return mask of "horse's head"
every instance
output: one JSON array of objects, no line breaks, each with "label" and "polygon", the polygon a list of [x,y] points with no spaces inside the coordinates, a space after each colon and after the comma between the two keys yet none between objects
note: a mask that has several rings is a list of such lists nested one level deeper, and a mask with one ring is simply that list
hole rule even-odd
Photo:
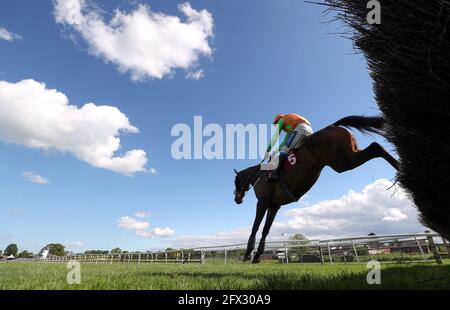
[{"label": "horse's head", "polygon": [[246,193],[250,188],[250,184],[248,178],[246,177],[241,173],[234,170],[236,175],[234,183],[235,183],[235,188],[234,193],[235,197],[234,199],[237,204],[241,204]]}]

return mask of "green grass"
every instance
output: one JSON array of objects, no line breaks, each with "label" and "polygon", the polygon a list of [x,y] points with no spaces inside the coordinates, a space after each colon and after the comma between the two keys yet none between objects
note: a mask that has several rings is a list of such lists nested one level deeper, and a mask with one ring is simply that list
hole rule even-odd
[{"label": "green grass", "polygon": [[446,260],[443,265],[430,264],[383,264],[381,274],[381,285],[368,285],[366,281],[367,269],[366,264],[345,264],[337,263],[333,265],[307,264],[292,264],[284,265],[276,263],[264,262],[258,265],[239,263],[231,263],[226,265],[222,263],[192,264],[177,265],[173,264],[95,264],[89,263],[81,265],[81,285],[69,285],[66,281],[66,275],[69,270],[64,264],[26,263],[9,262],[0,264],[0,289],[139,289],[168,290],[177,289],[220,289],[346,289],[450,289],[450,261]]}]

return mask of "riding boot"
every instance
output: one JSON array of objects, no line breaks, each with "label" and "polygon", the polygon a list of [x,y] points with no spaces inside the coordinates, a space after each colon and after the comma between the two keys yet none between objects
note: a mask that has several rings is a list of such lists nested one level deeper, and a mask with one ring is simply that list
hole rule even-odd
[{"label": "riding boot", "polygon": [[279,156],[277,168],[271,173],[267,181],[268,182],[274,182],[278,180],[280,176],[281,171],[284,164],[285,159],[286,159],[288,154],[284,152],[281,152]]}]

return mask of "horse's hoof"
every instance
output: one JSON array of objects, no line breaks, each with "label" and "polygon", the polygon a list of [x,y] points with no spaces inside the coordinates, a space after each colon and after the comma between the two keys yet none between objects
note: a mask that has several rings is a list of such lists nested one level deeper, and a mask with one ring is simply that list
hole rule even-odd
[{"label": "horse's hoof", "polygon": [[252,261],[252,264],[256,264],[260,263],[260,259],[258,258],[255,259],[255,257]]},{"label": "horse's hoof", "polygon": [[246,256],[244,256],[244,259],[243,257],[242,262],[245,262],[250,260],[250,257]]}]

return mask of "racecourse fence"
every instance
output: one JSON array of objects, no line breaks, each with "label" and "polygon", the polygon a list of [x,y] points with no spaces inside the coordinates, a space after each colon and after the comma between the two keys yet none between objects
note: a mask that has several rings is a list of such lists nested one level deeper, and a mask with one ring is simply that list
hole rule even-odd
[{"label": "racecourse fence", "polygon": [[[412,234],[401,234],[362,236],[317,240],[284,240],[266,241],[264,253],[260,256],[262,260],[277,260],[283,263],[328,263],[332,264],[336,262],[350,263],[366,262],[370,260],[377,260],[384,263],[407,262],[436,262],[441,265],[443,258],[449,258],[450,245],[446,239],[435,233],[414,233]],[[221,260],[225,263],[243,259],[247,243],[195,248],[205,252],[205,261]],[[254,249],[252,256],[256,253]]]},{"label": "racecourse fence", "polygon": [[[363,236],[318,240],[280,240],[266,241],[264,253],[260,256],[262,260],[276,260],[282,263],[328,263],[332,264],[336,262],[349,263],[356,263],[377,260],[384,263],[407,262],[436,262],[440,264],[444,258],[449,258],[450,246],[447,240],[435,233],[418,233],[414,234],[402,234]],[[107,254],[78,254],[74,255],[25,258],[16,259],[13,261],[51,263],[66,262],[74,260],[83,263],[107,264],[120,263],[199,263],[223,261],[224,264],[243,259],[247,243],[234,244],[154,252],[142,252]]]},{"label": "racecourse fence", "polygon": [[19,258],[13,261],[28,262],[59,263],[74,261],[82,263],[110,264],[117,263],[138,263],[136,264],[145,263],[204,263],[205,259],[205,253],[200,250],[181,250],[162,251],[154,252],[140,252],[104,254],[77,254],[61,256],[55,256],[51,255],[46,257]]}]

